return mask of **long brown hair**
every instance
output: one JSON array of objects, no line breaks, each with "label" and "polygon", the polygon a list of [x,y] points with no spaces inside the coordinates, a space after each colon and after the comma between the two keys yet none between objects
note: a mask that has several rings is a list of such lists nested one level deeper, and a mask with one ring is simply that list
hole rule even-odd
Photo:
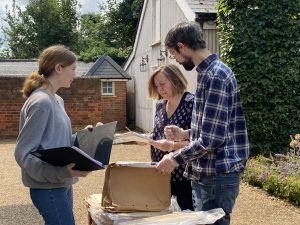
[{"label": "long brown hair", "polygon": [[38,62],[39,66],[39,70],[30,74],[26,79],[23,86],[22,90],[24,98],[28,98],[33,91],[43,86],[46,87],[50,85],[50,84],[47,78],[52,75],[52,73],[55,69],[55,65],[59,64],[63,67],[69,66],[75,62],[76,58],[75,54],[63,45],[53,45],[43,50],[39,57]]},{"label": "long brown hair", "polygon": [[148,82],[148,94],[151,99],[161,99],[161,97],[158,92],[156,87],[154,81],[155,76],[160,72],[162,72],[172,84],[173,93],[171,94],[182,94],[186,88],[188,83],[186,79],[180,70],[176,65],[172,64],[168,64],[160,67],[156,70],[153,73],[150,78]]}]

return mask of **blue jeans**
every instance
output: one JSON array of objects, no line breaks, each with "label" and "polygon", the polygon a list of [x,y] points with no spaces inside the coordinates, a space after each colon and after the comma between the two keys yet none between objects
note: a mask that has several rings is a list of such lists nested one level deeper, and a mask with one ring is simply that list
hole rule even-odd
[{"label": "blue jeans", "polygon": [[74,217],[73,212],[73,194],[72,187],[68,188],[64,188],[42,189],[30,189],[30,194],[32,201],[34,205],[42,216],[46,225],[75,225]]},{"label": "blue jeans", "polygon": [[228,174],[221,174],[219,175],[206,177],[198,181],[192,181],[192,187],[194,206],[196,211],[205,211],[216,208],[222,208],[226,215],[214,223],[214,225],[230,225],[230,212],[231,214],[236,199],[239,193],[240,175],[239,173],[230,173]]}]

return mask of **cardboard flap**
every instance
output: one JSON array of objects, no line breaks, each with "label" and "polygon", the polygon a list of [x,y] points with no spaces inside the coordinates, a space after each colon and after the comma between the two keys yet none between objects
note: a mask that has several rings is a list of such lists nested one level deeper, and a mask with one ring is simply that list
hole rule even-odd
[{"label": "cardboard flap", "polygon": [[110,207],[112,204],[110,195],[109,190],[109,186],[110,172],[110,168],[114,165],[110,164],[107,168],[105,172],[105,176],[103,188],[102,193],[102,197],[101,206],[105,208]]},{"label": "cardboard flap", "polygon": [[106,171],[102,197],[102,206],[105,210],[117,212],[132,211],[161,211],[169,207],[171,195],[170,186],[170,174],[161,174],[157,173],[155,167],[148,167],[150,166],[142,167],[128,166],[124,165],[110,164]]}]

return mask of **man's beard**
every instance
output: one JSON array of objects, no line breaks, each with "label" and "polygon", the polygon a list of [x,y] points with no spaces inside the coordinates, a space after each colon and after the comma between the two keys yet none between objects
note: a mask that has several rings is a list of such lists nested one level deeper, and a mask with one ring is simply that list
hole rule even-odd
[{"label": "man's beard", "polygon": [[191,71],[195,66],[192,60],[191,59],[191,58],[184,57],[187,59],[185,61],[180,64],[186,69],[184,70]]}]

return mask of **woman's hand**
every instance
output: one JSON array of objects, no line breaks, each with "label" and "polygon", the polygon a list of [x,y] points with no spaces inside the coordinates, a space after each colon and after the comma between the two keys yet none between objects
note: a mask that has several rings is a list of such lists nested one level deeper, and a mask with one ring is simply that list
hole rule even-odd
[{"label": "woman's hand", "polygon": [[83,129],[87,129],[92,130],[93,129],[93,125],[88,125]]},{"label": "woman's hand", "polygon": [[104,124],[101,122],[97,122],[96,126],[100,126]]},{"label": "woman's hand", "polygon": [[164,134],[167,140],[179,141],[183,141],[184,140],[189,139],[189,137],[188,130],[182,130],[184,129],[177,127],[179,126],[171,125],[170,126],[166,126],[164,129]]},{"label": "woman's hand", "polygon": [[73,169],[73,168],[75,165],[75,163],[70,163],[72,164],[67,165],[67,169],[71,176],[74,177],[85,177],[90,173],[92,172],[90,171],[82,171]]},{"label": "woman's hand", "polygon": [[163,139],[159,140],[152,140],[148,143],[151,143],[149,144],[160,150],[165,151],[173,151],[174,149],[174,141],[170,141],[166,139]]},{"label": "woman's hand", "polygon": [[[84,129],[94,130],[93,129],[93,125],[87,125]],[[103,123],[101,122],[97,122],[96,127],[99,126],[103,125]]]}]

